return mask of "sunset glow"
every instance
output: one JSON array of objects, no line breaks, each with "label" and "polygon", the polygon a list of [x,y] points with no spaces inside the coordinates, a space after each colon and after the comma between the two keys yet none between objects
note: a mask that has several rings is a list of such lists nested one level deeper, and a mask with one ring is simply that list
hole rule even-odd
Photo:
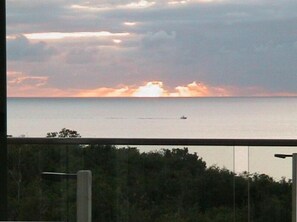
[{"label": "sunset glow", "polygon": [[165,90],[163,88],[163,83],[161,82],[156,81],[154,82],[148,82],[145,86],[141,86],[137,89],[136,90],[132,95],[132,96],[139,97],[160,97],[166,95]]},{"label": "sunset glow", "polygon": [[217,96],[227,96],[231,95],[231,92],[228,92],[228,90],[221,87],[211,87],[206,85],[202,83],[198,83],[198,85],[195,81],[185,86],[179,86],[175,88],[177,92],[175,95],[185,97],[198,97]]},{"label": "sunset glow", "polygon": [[129,26],[135,26],[136,24],[136,22],[124,22],[124,25]]},{"label": "sunset glow", "polygon": [[183,0],[181,1],[169,1],[168,4],[171,5],[175,5],[184,4],[188,3],[188,1]]},{"label": "sunset glow", "polygon": [[123,40],[117,39],[113,39],[112,41],[117,44],[120,44],[122,41]]},{"label": "sunset glow", "polygon": [[21,73],[15,72],[9,72],[8,75],[8,82],[7,80],[8,86],[14,86],[25,85],[32,84],[30,85],[35,85],[35,87],[40,87],[46,85],[47,81],[48,81],[48,77],[40,76],[31,76],[25,75]]},{"label": "sunset glow", "polygon": [[147,8],[152,6],[156,4],[156,2],[154,2],[143,0],[141,0],[137,2],[132,2],[123,6],[120,7],[124,8],[139,9],[143,8]]},{"label": "sunset glow", "polygon": [[32,40],[54,40],[66,38],[81,38],[100,37],[122,37],[130,35],[131,34],[126,32],[120,33],[114,33],[106,31],[102,31],[98,32],[78,32],[68,33],[58,32],[40,33],[36,33],[24,34],[25,37]]},{"label": "sunset glow", "polygon": [[77,10],[95,12],[105,10],[110,10],[110,8],[106,7],[95,7],[82,5],[78,5],[74,4],[75,5],[71,5],[71,8]]},{"label": "sunset glow", "polygon": [[297,96],[297,94],[285,92],[275,93],[266,91],[262,88],[250,87],[246,88],[224,87],[223,86],[219,87],[210,86],[200,82],[193,82],[186,85],[177,86],[172,89],[168,87],[161,81],[153,81],[147,82],[139,86],[131,85],[121,85],[117,87],[101,87],[93,89],[66,89],[66,90],[50,87],[48,83],[48,77],[36,76],[31,76],[16,72],[8,72],[8,97],[30,97],[36,95],[43,97],[213,97],[244,96],[250,95],[257,96]]}]

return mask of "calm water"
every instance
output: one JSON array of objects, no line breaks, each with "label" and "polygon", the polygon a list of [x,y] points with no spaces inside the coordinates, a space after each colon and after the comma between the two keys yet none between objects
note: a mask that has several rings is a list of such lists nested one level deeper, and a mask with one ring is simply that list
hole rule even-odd
[{"label": "calm water", "polygon": [[[180,138],[297,138],[297,98],[174,98],[116,98],[84,99],[71,98],[31,99],[9,98],[8,103],[8,133],[15,136],[25,135],[35,137],[44,137],[47,132],[58,131],[64,127],[76,130],[84,137],[171,137]],[[186,120],[180,119],[182,115],[187,116]]]}]

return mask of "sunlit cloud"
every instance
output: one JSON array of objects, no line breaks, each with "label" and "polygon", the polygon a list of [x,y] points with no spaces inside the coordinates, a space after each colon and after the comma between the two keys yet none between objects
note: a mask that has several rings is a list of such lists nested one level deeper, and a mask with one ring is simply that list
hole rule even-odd
[{"label": "sunlit cloud", "polygon": [[8,97],[71,97],[76,94],[77,94],[77,90],[69,89],[59,89],[54,87],[50,87],[48,84],[49,77],[45,76],[32,76],[21,72],[9,71],[8,70],[7,77],[7,91]]},{"label": "sunlit cloud", "polygon": [[112,88],[104,87],[95,89],[87,90],[81,90],[77,95],[77,96],[82,97],[159,97],[166,96],[167,94],[165,90],[164,88],[163,90],[163,83],[158,81],[152,81],[154,82],[149,82],[142,86],[136,87],[138,86],[121,86],[117,88]]},{"label": "sunlit cloud", "polygon": [[101,31],[99,32],[71,32],[67,33],[59,32],[37,33],[34,33],[24,34],[25,37],[31,40],[55,40],[67,38],[81,38],[102,37],[123,37],[128,36],[131,34],[126,32],[118,33],[114,33],[106,31]]},{"label": "sunlit cloud", "polygon": [[8,90],[8,96],[11,97],[73,97],[74,94],[75,96],[76,91],[61,89],[54,88],[50,87],[36,87],[29,85],[23,85],[25,86],[13,87],[9,87]]},{"label": "sunlit cloud", "polygon": [[231,1],[229,0],[192,0],[193,2],[204,3],[215,3],[224,2]]},{"label": "sunlit cloud", "polygon": [[7,35],[6,38],[6,40],[14,40],[18,38],[18,36],[14,35]]},{"label": "sunlit cloud", "polygon": [[157,3],[153,1],[139,0],[141,1],[131,2],[126,4],[110,5],[112,4],[100,5],[86,5],[74,4],[70,6],[71,9],[78,10],[82,10],[92,12],[102,11],[107,10],[126,9],[142,9],[149,8],[155,5]]},{"label": "sunlit cloud", "polygon": [[143,0],[138,1],[140,2],[132,2],[128,4],[121,6],[123,8],[138,9],[147,8],[152,6],[156,4],[156,2],[154,2]]},{"label": "sunlit cloud", "polygon": [[[125,4],[121,4],[113,5],[115,4],[96,5],[88,3],[80,5],[81,4],[74,4],[70,6],[71,9],[88,11],[90,12],[94,12],[107,10],[126,9],[143,9],[152,7],[156,5],[156,1],[138,0],[140,1],[133,1],[129,3]],[[166,3],[169,5],[184,5],[190,3],[213,3],[217,2],[226,1],[227,0],[170,0]]]},{"label": "sunlit cloud", "polygon": [[73,9],[87,11],[94,12],[108,10],[113,9],[110,7],[97,7],[91,6],[81,5],[73,4],[75,5],[71,5],[72,10]]},{"label": "sunlit cloud", "polygon": [[297,96],[297,93],[281,92],[270,92],[262,88],[254,87],[241,88],[226,86],[216,87],[218,86],[212,86],[202,83],[193,82],[183,86],[178,86],[171,90],[166,87],[161,81],[151,81],[139,86],[122,86],[115,88],[106,88],[106,87],[94,89],[86,90],[82,90],[75,95],[81,97],[218,97],[241,96]]},{"label": "sunlit cloud", "polygon": [[160,97],[168,95],[163,87],[163,83],[159,81],[155,81],[153,82],[148,82],[145,86],[141,86],[135,90],[135,91],[132,95],[132,96],[139,97]]},{"label": "sunlit cloud", "polygon": [[196,2],[207,3],[214,2],[218,2],[218,0],[199,0]]},{"label": "sunlit cloud", "polygon": [[113,42],[117,44],[123,43],[122,42],[122,40],[118,39],[113,39]]},{"label": "sunlit cloud", "polygon": [[168,4],[171,5],[176,5],[185,4],[189,2],[190,1],[184,0],[180,1],[169,1]]},{"label": "sunlit cloud", "polygon": [[198,97],[217,96],[229,96],[232,94],[228,90],[222,87],[212,87],[202,83],[196,83],[195,81],[185,86],[179,86],[175,88],[177,92],[176,93],[172,93],[171,95],[181,97]]},{"label": "sunlit cloud", "polygon": [[123,24],[127,26],[134,26],[138,23],[134,22],[124,22]]},{"label": "sunlit cloud", "polygon": [[171,5],[184,5],[190,3],[194,4],[197,3],[209,3],[220,2],[224,0],[174,0],[172,1],[168,1],[168,4]]},{"label": "sunlit cloud", "polygon": [[142,97],[198,97],[221,96],[227,96],[231,95],[231,92],[228,92],[227,89],[222,88],[218,87],[212,87],[201,83],[197,84],[196,82],[191,83],[185,86],[177,86],[171,91],[164,86],[163,82],[159,81],[151,81],[139,86],[124,86],[117,88],[99,88],[91,90],[83,90],[79,92],[77,96],[86,97]]},{"label": "sunlit cloud", "polygon": [[122,86],[124,87],[115,88],[111,88],[105,87],[95,89],[87,90],[82,90],[76,94],[76,96],[81,97],[130,97],[134,90],[126,86]]},{"label": "sunlit cloud", "polygon": [[39,87],[43,86],[47,83],[48,79],[48,77],[42,76],[31,76],[24,74],[20,72],[8,72],[7,77],[7,82],[9,87],[16,86],[21,86],[19,85],[26,86]]},{"label": "sunlit cloud", "polygon": [[225,86],[220,87],[207,85],[208,84],[193,82],[182,86],[178,86],[170,90],[160,81],[150,81],[140,86],[130,85],[123,85],[116,87],[101,87],[93,89],[60,89],[48,86],[47,84],[48,78],[39,76],[29,76],[16,72],[8,72],[8,96],[11,97],[218,97],[241,96],[293,96],[297,96],[297,93],[283,92],[271,92],[262,88],[256,87],[241,87],[241,88]]}]

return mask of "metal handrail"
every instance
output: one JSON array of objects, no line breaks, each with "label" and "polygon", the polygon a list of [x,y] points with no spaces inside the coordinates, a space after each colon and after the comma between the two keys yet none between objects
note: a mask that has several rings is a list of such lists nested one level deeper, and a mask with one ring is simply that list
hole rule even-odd
[{"label": "metal handrail", "polygon": [[186,146],[269,146],[288,147],[297,146],[297,139],[232,139],[204,138],[199,139],[187,138],[43,138],[21,137],[11,137],[7,139],[9,144],[73,144],[90,144],[113,145],[163,145]]}]

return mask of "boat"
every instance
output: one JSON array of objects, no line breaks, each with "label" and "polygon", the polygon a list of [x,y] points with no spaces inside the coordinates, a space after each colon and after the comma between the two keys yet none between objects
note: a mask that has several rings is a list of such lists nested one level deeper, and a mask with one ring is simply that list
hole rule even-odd
[{"label": "boat", "polygon": [[180,119],[187,119],[187,117],[183,115],[183,116],[180,117]]}]

